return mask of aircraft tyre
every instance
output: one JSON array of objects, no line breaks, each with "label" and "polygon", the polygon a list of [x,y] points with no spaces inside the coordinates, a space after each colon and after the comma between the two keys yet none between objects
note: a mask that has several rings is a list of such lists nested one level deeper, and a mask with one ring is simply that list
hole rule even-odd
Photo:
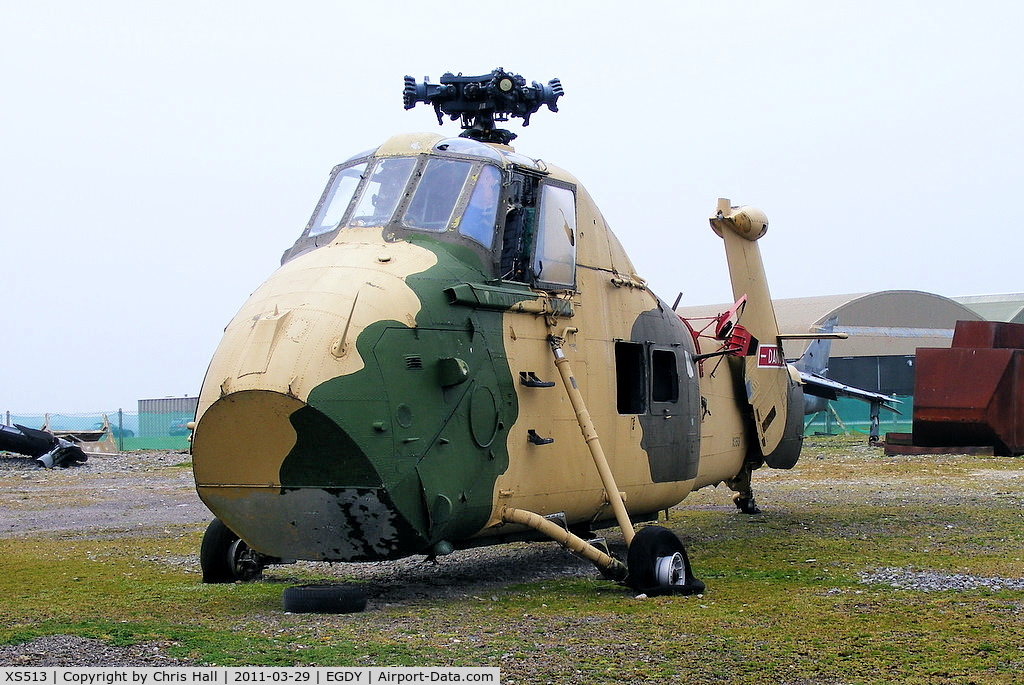
[{"label": "aircraft tyre", "polygon": [[286,588],[283,594],[283,604],[285,612],[298,613],[356,613],[365,610],[367,599],[365,592],[359,587],[352,585],[326,584],[313,584],[309,585],[294,586]]},{"label": "aircraft tyre", "polygon": [[265,564],[261,555],[253,550],[222,522],[216,518],[208,525],[202,541],[200,552],[200,561],[203,582],[209,584],[241,582],[251,582],[260,579]]},{"label": "aircraft tyre", "polygon": [[762,513],[757,505],[753,495],[745,496],[740,493],[733,495],[733,503],[742,513],[750,515],[757,515]]},{"label": "aircraft tyre", "polygon": [[676,535],[664,527],[650,525],[642,528],[635,534],[627,552],[628,584],[635,592],[653,596],[672,594],[695,594],[703,592],[705,588],[704,583],[693,576],[688,556],[683,545]]}]

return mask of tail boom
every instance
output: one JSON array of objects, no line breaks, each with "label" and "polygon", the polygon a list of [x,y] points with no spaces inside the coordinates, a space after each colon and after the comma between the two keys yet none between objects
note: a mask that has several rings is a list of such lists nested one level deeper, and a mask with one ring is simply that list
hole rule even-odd
[{"label": "tail boom", "polygon": [[803,394],[798,375],[786,364],[779,339],[779,331],[757,240],[767,233],[768,222],[765,213],[751,207],[732,207],[728,199],[720,199],[715,216],[710,219],[711,227],[724,240],[734,299],[745,297],[747,303],[743,312],[742,325],[757,341],[744,361],[744,379],[748,402],[753,410],[753,421],[761,454],[768,465],[774,468],[791,468],[798,459],[802,442]]}]

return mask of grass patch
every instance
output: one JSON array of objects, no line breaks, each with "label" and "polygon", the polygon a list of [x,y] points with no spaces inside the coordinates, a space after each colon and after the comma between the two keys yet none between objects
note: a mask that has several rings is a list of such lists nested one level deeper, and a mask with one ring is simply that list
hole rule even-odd
[{"label": "grass patch", "polygon": [[[318,580],[316,570],[286,567],[269,571],[267,581],[243,585],[202,585],[195,560],[202,532],[200,525],[170,529],[164,536],[80,540],[25,537],[4,540],[2,643],[17,643],[48,634],[72,634],[117,644],[160,643],[171,656],[217,665],[488,665],[501,667],[503,683],[566,682],[835,683],[1012,683],[1024,667],[1024,592],[982,590],[927,592],[864,584],[862,574],[879,568],[894,567],[1012,578],[1024,576],[1024,461],[988,457],[886,458],[852,440],[815,438],[794,471],[755,473],[755,490],[765,514],[749,518],[733,511],[725,491],[701,490],[672,511],[668,523],[686,542],[697,574],[709,587],[703,596],[641,599],[595,575],[504,586],[451,600],[428,599],[378,606],[357,615],[317,616],[284,614],[279,598],[285,585]],[[457,554],[444,563],[459,564]]]}]

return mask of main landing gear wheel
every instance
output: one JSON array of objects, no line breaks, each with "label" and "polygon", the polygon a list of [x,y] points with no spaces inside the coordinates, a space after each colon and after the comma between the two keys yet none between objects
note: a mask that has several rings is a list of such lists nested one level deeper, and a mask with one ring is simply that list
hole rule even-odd
[{"label": "main landing gear wheel", "polygon": [[757,505],[753,495],[746,496],[740,493],[733,495],[733,503],[742,513],[750,515],[756,515],[761,513],[761,511]]},{"label": "main landing gear wheel", "polygon": [[251,582],[260,579],[265,564],[263,556],[252,549],[222,522],[215,518],[208,526],[203,538],[200,551],[200,561],[204,583]]},{"label": "main landing gear wheel", "polygon": [[626,582],[637,592],[652,596],[671,594],[695,594],[703,592],[705,588],[704,583],[693,576],[688,557],[684,547],[674,533],[667,529],[659,526],[645,526],[636,533],[628,549],[627,558],[628,577]]},{"label": "main landing gear wheel", "polygon": [[284,610],[293,613],[356,613],[364,610],[367,603],[367,597],[361,588],[351,585],[322,584],[324,585],[306,585],[289,587],[284,590],[283,599]]}]

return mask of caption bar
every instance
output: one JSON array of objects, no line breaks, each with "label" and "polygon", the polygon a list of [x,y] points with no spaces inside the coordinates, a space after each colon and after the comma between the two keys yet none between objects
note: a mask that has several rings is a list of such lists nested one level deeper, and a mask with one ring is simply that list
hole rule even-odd
[{"label": "caption bar", "polygon": [[201,685],[205,683],[224,685],[248,685],[296,683],[300,685],[325,685],[336,683],[363,685],[378,683],[398,685],[410,683],[484,683],[490,685],[500,685],[500,669],[496,667],[368,667],[362,668],[284,667],[0,667],[0,685],[14,684],[77,685],[117,685],[121,683],[139,685]]}]

